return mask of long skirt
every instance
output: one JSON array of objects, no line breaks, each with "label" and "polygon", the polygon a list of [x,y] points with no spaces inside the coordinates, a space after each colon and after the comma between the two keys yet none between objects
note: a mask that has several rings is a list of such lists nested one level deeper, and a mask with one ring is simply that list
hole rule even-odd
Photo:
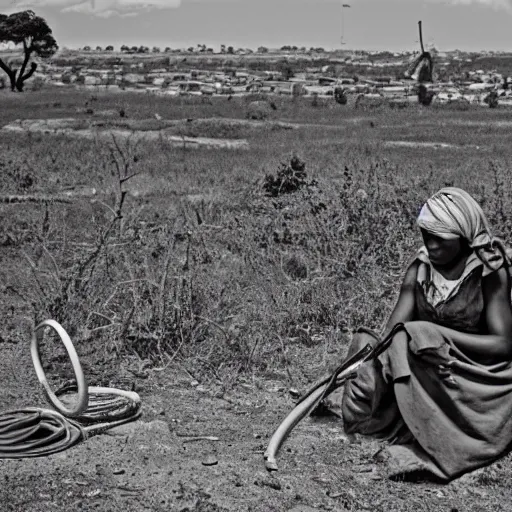
[{"label": "long skirt", "polygon": [[[395,334],[391,346],[376,360],[365,363],[355,378],[346,384],[342,400],[342,415],[345,431],[350,434],[358,433],[390,441],[389,452],[400,460],[407,471],[426,471],[445,481],[489,463],[504,455],[512,447],[512,362],[506,361],[492,365],[484,365],[472,360],[457,347],[457,340],[473,336],[427,322],[416,321],[405,324],[405,329]],[[375,345],[375,337],[365,332],[359,332],[354,337],[348,355],[353,354],[368,343]]]}]

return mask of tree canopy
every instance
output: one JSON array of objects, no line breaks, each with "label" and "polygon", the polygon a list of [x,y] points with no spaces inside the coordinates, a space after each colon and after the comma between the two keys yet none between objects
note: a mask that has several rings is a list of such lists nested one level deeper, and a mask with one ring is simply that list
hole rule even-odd
[{"label": "tree canopy", "polygon": [[0,67],[9,76],[12,91],[22,91],[24,86],[24,82],[31,77],[37,68],[37,64],[32,62],[29,70],[27,72],[27,67],[31,57],[34,54],[41,58],[48,58],[55,54],[58,49],[58,46],[47,23],[42,17],[36,16],[34,12],[30,10],[26,10],[8,15],[0,14],[0,42],[5,43],[12,43],[17,46],[21,44],[24,52],[23,62],[20,69],[13,68],[10,64],[6,63],[0,58]]}]

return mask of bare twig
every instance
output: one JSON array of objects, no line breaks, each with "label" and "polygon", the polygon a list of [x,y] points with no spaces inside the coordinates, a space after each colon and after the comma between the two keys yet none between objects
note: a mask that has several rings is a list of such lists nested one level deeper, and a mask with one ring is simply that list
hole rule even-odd
[{"label": "bare twig", "polygon": [[122,325],[123,324],[116,322],[114,322],[107,325],[97,327],[89,330],[90,333],[94,333],[95,332],[113,327],[118,327]]},{"label": "bare twig", "polygon": [[[194,436],[190,437],[186,436],[187,438],[182,441],[182,443],[187,443],[205,440],[208,441],[214,441],[212,442],[220,441],[220,438],[213,436]],[[181,434],[177,433],[176,435],[179,437],[186,437]]]},{"label": "bare twig", "polygon": [[138,172],[135,172],[127,176],[120,178],[119,181],[122,184],[139,174]]},{"label": "bare twig", "polygon": [[278,333],[277,336],[280,342],[283,354],[283,358],[285,362],[285,367],[289,380],[292,385],[294,385],[294,380],[291,374],[290,369],[290,365],[286,352],[286,350],[284,342],[282,338]]},{"label": "bare twig", "polygon": [[33,274],[34,278],[35,281],[42,295],[45,299],[46,300],[48,300],[48,296],[42,284],[39,279],[38,275],[39,271],[38,267],[35,264],[25,251],[22,251],[23,256],[25,257],[28,262]]},{"label": "bare twig", "polygon": [[221,331],[227,340],[229,340],[230,339],[228,334],[223,327],[216,322],[206,317],[200,315],[194,314],[194,318],[197,318],[204,321],[214,326]]}]

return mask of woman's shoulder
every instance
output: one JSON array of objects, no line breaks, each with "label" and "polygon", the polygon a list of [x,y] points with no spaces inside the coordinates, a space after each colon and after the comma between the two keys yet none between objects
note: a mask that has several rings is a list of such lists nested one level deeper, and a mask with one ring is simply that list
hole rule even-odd
[{"label": "woman's shoulder", "polygon": [[414,286],[418,279],[419,273],[421,273],[421,269],[423,264],[420,260],[416,259],[412,259],[407,266],[403,280],[402,286]]},{"label": "woman's shoulder", "polygon": [[429,264],[429,261],[428,252],[425,246],[424,245],[417,249],[412,256],[409,261],[409,266],[414,263],[418,264],[421,263]]},{"label": "woman's shoulder", "polygon": [[426,279],[430,262],[427,250],[424,245],[417,250],[415,252],[408,262],[406,273],[406,279],[408,278],[420,282]]}]

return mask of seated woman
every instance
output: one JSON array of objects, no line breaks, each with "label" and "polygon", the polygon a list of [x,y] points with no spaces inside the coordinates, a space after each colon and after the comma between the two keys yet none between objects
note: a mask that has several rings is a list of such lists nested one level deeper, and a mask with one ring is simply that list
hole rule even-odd
[{"label": "seated woman", "polygon": [[[466,191],[449,186],[441,190],[429,199],[422,209],[417,222],[425,242],[407,269],[398,300],[384,331],[384,336],[398,323],[404,323],[404,329],[395,334],[391,345],[377,360],[366,363],[355,379],[347,383],[343,394],[341,411],[346,432],[370,435],[390,441],[388,450],[401,465],[400,472],[420,470],[430,472],[445,481],[489,463],[504,454],[512,445],[512,333],[511,284],[509,274],[509,259],[503,245],[492,237],[485,215],[476,201]],[[354,353],[368,343],[375,344],[375,337],[362,330],[355,335],[348,354]]]}]

